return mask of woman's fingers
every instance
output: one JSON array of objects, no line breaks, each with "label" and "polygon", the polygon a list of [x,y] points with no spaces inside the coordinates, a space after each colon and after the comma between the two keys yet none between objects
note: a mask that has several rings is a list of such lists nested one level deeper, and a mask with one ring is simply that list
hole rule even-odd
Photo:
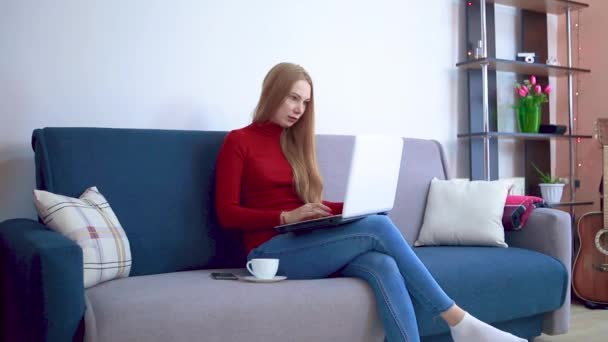
[{"label": "woman's fingers", "polygon": [[322,203],[314,203],[315,206],[320,209],[328,213],[331,213],[331,208],[327,206]]},{"label": "woman's fingers", "polygon": [[305,211],[304,216],[305,214],[305,219],[318,218],[328,216],[332,213],[326,211],[323,209],[316,206],[311,206]]},{"label": "woman's fingers", "polygon": [[308,203],[297,209],[298,216],[301,217],[296,221],[319,218],[328,216],[332,215],[331,208],[321,203]]},{"label": "woman's fingers", "polygon": [[331,213],[324,210],[320,208],[315,208],[314,210],[315,216],[320,217],[322,217],[329,216]]}]

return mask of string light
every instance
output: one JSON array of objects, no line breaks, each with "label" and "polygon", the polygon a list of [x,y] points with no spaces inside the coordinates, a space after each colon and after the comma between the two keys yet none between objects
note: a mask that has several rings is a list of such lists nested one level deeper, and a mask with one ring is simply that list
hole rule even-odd
[{"label": "string light", "polygon": [[[473,6],[473,2],[472,1],[468,1],[467,4],[469,6]],[[467,55],[470,56],[472,56],[472,51],[467,51]]]},{"label": "string light", "polygon": [[[577,56],[577,67],[581,67],[582,48],[580,36],[581,26],[581,11],[577,11],[577,22],[575,23],[576,33],[576,37],[578,49]],[[578,121],[576,117],[579,113],[580,103],[579,99],[581,87],[581,77],[579,74],[576,78],[576,91],[575,93],[576,97],[576,101],[575,105],[576,111],[572,114],[575,115],[574,120],[574,125],[573,129],[578,132],[579,125]],[[578,161],[579,151],[579,143],[581,142],[581,138],[577,137],[576,141],[577,143],[574,149],[575,153],[574,157],[577,162],[578,169],[582,167],[582,162]],[[573,179],[577,179],[577,175],[572,175]]]}]

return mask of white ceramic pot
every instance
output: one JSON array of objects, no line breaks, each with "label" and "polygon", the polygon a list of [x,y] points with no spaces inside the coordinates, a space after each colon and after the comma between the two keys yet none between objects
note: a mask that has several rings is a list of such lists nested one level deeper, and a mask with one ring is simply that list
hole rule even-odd
[{"label": "white ceramic pot", "polygon": [[559,184],[561,183],[554,184],[542,183],[539,184],[542,198],[549,204],[553,204],[558,203],[561,201],[563,190],[565,184]]}]

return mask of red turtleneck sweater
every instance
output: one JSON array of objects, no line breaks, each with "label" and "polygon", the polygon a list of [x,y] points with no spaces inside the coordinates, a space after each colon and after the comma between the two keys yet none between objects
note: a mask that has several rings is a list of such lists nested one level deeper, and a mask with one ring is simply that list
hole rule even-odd
[{"label": "red turtleneck sweater", "polygon": [[[232,131],[226,137],[218,157],[216,167],[216,208],[220,224],[227,229],[242,230],[246,253],[275,236],[274,227],[280,224],[280,213],[298,208],[304,204],[295,191],[291,166],[283,155],[279,139],[284,128],[273,123],[262,124],[254,123],[246,127]],[[332,210],[332,214],[340,214],[342,210],[342,203],[324,201]]]}]

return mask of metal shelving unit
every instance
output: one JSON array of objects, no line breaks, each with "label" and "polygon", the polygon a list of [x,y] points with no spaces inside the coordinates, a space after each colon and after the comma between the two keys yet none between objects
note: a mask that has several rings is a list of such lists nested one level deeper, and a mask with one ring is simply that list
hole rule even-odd
[{"label": "metal shelving unit", "polygon": [[558,203],[551,205],[554,207],[567,206],[586,205],[591,205],[595,202],[591,201],[582,201],[578,202],[564,202]]},{"label": "metal shelving unit", "polygon": [[[574,139],[590,139],[592,135],[578,135],[573,132],[574,123],[573,112],[573,78],[576,73],[589,73],[590,70],[572,66],[572,58],[571,15],[573,11],[582,10],[590,5],[579,2],[564,0],[481,0],[479,1],[466,1],[465,4],[469,6],[479,3],[479,12],[467,13],[467,37],[472,36],[472,23],[479,21],[480,27],[480,38],[483,55],[478,58],[457,63],[457,67],[464,69],[481,71],[481,86],[479,86],[479,74],[469,75],[469,92],[482,90],[481,113],[473,114],[471,111],[469,115],[472,121],[474,116],[481,124],[481,130],[469,128],[469,133],[458,134],[458,137],[474,140],[483,139],[483,179],[489,180],[497,175],[496,171],[491,170],[491,140],[500,138],[531,140],[568,139],[569,145],[569,160],[570,200],[555,206],[570,206],[570,211],[573,215],[573,205],[590,205],[594,202],[577,202],[575,197],[574,166]],[[567,133],[563,135],[551,134],[535,134],[499,132],[490,130],[489,71],[503,71],[526,75],[567,77],[568,87],[568,113],[569,123]],[[489,48],[488,39],[488,16],[491,16],[491,23],[494,24],[494,17],[492,12],[486,13],[488,4],[497,4],[515,7],[525,10],[545,14],[565,14],[566,18],[567,46],[567,66],[561,66],[536,63],[528,63],[511,60],[499,59],[488,55]],[[475,163],[471,161],[471,173]],[[473,155],[474,148],[470,147]]]},{"label": "metal shelving unit", "polygon": [[573,138],[578,139],[590,139],[594,137],[590,135],[571,135],[557,134],[535,133],[526,133],[504,132],[476,132],[474,133],[470,133],[458,134],[458,138],[486,138],[484,137],[492,138],[513,139],[536,140],[563,139],[569,139]]},{"label": "metal shelving unit", "polygon": [[488,3],[492,3],[504,5],[541,13],[560,14],[566,13],[568,11],[577,11],[589,7],[589,5],[581,2],[564,0],[491,0],[487,0]]},{"label": "metal shelving unit", "polygon": [[517,61],[493,58],[481,58],[458,63],[456,66],[462,68],[480,68],[482,64],[488,64],[489,70],[512,72],[523,74],[533,74],[539,76],[568,76],[569,74],[582,73],[590,73],[589,69],[576,68],[551,65],[536,63],[529,63]]}]

